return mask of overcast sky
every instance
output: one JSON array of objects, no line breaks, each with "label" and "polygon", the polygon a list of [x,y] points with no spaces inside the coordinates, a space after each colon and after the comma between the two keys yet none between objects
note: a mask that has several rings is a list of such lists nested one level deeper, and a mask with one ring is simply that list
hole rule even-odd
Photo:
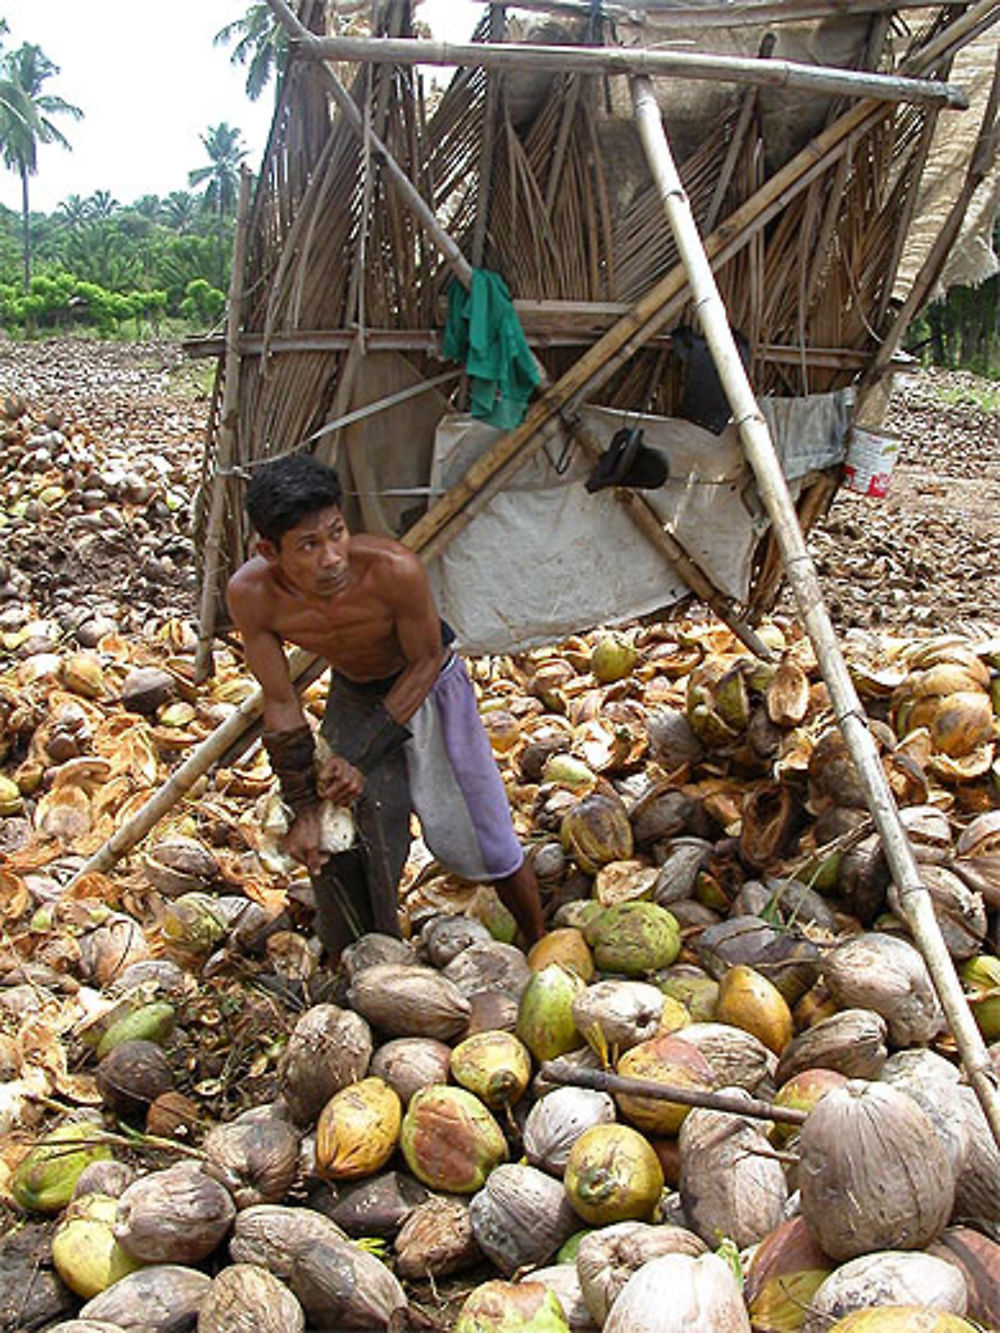
[{"label": "overcast sky", "polygon": [[[213,47],[214,33],[246,11],[244,0],[167,0],[157,5],[148,0],[0,0],[0,15],[8,22],[7,50],[26,41],[36,43],[61,70],[44,88],[81,108],[86,116],[79,123],[67,116],[53,118],[72,145],[71,153],[55,144],[40,148],[38,174],[31,181],[31,208],[48,213],[70,194],[88,195],[106,189],[122,204],[146,194],[164,195],[188,188],[188,171],[208,162],[199,136],[222,120],[242,131],[253,169],[259,162],[269,127],[273,84],[255,104],[244,95],[245,67],[230,65],[230,47]],[[469,0],[426,0],[419,11],[439,36],[466,40],[482,7]],[[20,185],[15,173],[0,166],[0,204],[20,210]]]}]

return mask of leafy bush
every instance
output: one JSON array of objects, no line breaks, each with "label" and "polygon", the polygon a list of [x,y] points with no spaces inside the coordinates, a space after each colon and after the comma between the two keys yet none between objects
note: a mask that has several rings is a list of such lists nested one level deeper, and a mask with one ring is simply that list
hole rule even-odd
[{"label": "leafy bush", "polygon": [[180,313],[193,323],[198,323],[204,326],[215,325],[225,307],[226,297],[222,291],[212,286],[204,278],[197,278],[187,283],[184,300],[180,303]]}]

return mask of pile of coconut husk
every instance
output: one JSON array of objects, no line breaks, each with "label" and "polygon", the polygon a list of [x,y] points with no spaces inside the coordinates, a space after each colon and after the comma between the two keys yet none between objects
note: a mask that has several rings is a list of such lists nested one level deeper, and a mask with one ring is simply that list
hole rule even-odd
[{"label": "pile of coconut husk", "polygon": [[[220,652],[214,680],[195,688],[190,624],[152,615],[143,632],[55,638],[4,629],[8,666],[0,675],[0,1179],[9,1225],[0,1246],[0,1316],[12,1329],[104,1330],[399,1328],[667,1331],[1000,1328],[1000,1157],[956,1056],[922,958],[911,940],[807,640],[791,620],[762,627],[777,661],[759,664],[716,622],[693,621],[577,637],[553,649],[471,663],[484,721],[543,894],[551,932],[526,955],[494,891],[447,876],[417,839],[400,898],[403,939],[363,937],[331,975],[311,930],[310,886],[279,846],[284,817],[259,746],[231,759],[200,783],[130,858],[105,873],[76,872],[251,687],[234,653]],[[956,638],[855,637],[847,655],[949,946],[986,1039],[1000,1038],[997,680],[1000,645]],[[323,706],[320,682],[305,696],[312,717]]]}]

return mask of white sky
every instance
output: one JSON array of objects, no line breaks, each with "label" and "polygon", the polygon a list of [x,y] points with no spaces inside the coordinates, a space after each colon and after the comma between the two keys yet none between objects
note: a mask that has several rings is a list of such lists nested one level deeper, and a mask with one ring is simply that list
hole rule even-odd
[{"label": "white sky", "polygon": [[[86,112],[79,122],[66,115],[53,119],[73,146],[70,153],[56,144],[40,147],[38,173],[31,181],[31,209],[50,213],[71,193],[86,197],[99,189],[108,190],[123,205],[145,194],[163,195],[188,188],[188,171],[209,162],[199,138],[211,126],[223,121],[242,130],[250,167],[256,170],[266,141],[273,103],[273,83],[254,104],[244,95],[245,67],[230,65],[231,46],[212,46],[214,33],[246,11],[244,0],[70,0],[0,0],[0,14],[9,24],[6,50],[28,41],[37,43],[60,70],[44,87]],[[425,0],[418,13],[440,37],[466,41],[483,6],[470,0]],[[15,173],[0,166],[0,204],[20,210],[20,183]]]}]

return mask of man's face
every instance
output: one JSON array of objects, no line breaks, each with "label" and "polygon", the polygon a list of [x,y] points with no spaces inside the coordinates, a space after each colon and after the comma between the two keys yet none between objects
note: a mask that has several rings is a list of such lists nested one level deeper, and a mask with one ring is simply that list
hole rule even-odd
[{"label": "man's face", "polygon": [[284,580],[303,594],[319,597],[333,597],[345,591],[351,580],[348,553],[349,534],[341,510],[336,507],[328,507],[306,517],[284,534],[278,546],[261,542],[261,554],[276,564]]}]

